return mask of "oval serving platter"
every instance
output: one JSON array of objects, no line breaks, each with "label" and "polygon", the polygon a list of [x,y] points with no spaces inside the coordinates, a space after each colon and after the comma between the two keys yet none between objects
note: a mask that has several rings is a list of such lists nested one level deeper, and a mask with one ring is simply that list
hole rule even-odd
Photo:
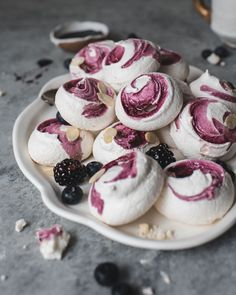
[{"label": "oval serving platter", "polygon": [[[90,214],[87,203],[87,197],[84,197],[82,202],[75,206],[65,206],[59,201],[60,189],[54,181],[52,176],[46,175],[39,166],[32,161],[28,153],[27,145],[29,137],[31,133],[38,123],[56,115],[56,108],[45,103],[40,98],[42,93],[48,90],[57,88],[70,79],[69,73],[54,78],[44,85],[39,94],[37,99],[32,102],[19,116],[16,121],[13,130],[13,148],[16,161],[19,167],[23,173],[28,179],[38,189],[45,204],[51,211],[58,215],[70,220],[87,226],[98,232],[104,236],[113,240],[127,245],[146,249],[165,250],[174,250],[190,248],[198,246],[216,238],[229,229],[236,221],[236,203],[220,221],[208,226],[190,226],[169,220],[160,214],[153,208],[136,221],[124,226],[115,227],[111,227],[97,220]],[[154,240],[138,237],[138,226],[141,222],[159,226],[165,230],[174,230],[174,238],[169,240]],[[190,71],[189,81],[196,79],[203,71],[195,67],[191,66]],[[87,196],[89,189],[89,184],[84,184],[83,189]]]}]

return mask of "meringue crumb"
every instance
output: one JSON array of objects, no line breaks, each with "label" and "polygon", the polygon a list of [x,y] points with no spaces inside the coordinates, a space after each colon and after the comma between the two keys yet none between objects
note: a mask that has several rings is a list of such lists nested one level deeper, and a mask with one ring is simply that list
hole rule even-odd
[{"label": "meringue crumb", "polygon": [[145,287],[143,288],[142,289],[142,295],[154,295],[155,293],[155,291],[150,287]]},{"label": "meringue crumb", "polygon": [[215,65],[219,64],[221,60],[219,56],[214,53],[212,53],[207,59],[207,61],[211,64]]},{"label": "meringue crumb", "polygon": [[16,232],[20,232],[24,230],[23,229],[29,224],[25,221],[26,220],[22,218],[22,219],[17,220],[15,224],[15,230]]},{"label": "meringue crumb", "polygon": [[225,65],[226,67],[226,62],[225,61],[221,61],[220,64],[220,66],[224,67]]},{"label": "meringue crumb", "polygon": [[169,276],[166,272],[162,271],[160,271],[160,274],[164,283],[168,285],[170,285],[171,281]]},{"label": "meringue crumb", "polygon": [[147,224],[148,223],[142,223],[144,224],[139,224],[138,232],[138,236],[144,238],[158,240],[174,239],[174,231],[170,229],[164,230],[166,229],[161,228],[160,226]]},{"label": "meringue crumb", "polygon": [[25,251],[28,247],[28,245],[23,245],[22,247]]},{"label": "meringue crumb", "polygon": [[1,275],[0,279],[1,279],[2,282],[7,280],[8,276],[7,278],[7,275]]}]

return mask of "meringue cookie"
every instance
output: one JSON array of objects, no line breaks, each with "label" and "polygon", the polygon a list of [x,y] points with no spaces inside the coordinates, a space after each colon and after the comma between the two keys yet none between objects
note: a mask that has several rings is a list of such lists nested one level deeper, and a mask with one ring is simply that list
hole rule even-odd
[{"label": "meringue cookie", "polygon": [[87,46],[83,48],[76,54],[72,60],[69,68],[72,78],[91,77],[103,80],[104,79],[104,75],[103,62],[105,58],[109,53],[115,46],[115,42],[109,40],[98,42],[88,44]]},{"label": "meringue cookie", "polygon": [[194,96],[199,97],[205,97],[213,99],[219,101],[227,106],[229,110],[235,113],[236,113],[236,87],[229,82],[222,80],[220,80],[216,77],[209,74],[208,70],[204,73],[197,79],[191,83],[190,82],[190,87],[192,92]]},{"label": "meringue cookie", "polygon": [[235,117],[225,105],[217,101],[201,98],[203,99],[198,99],[186,105],[174,122],[171,123],[170,134],[174,141],[177,147],[185,156],[189,157],[213,159],[217,158],[228,159],[234,155],[236,151],[236,128],[230,129],[227,125],[227,119],[231,116]]},{"label": "meringue cookie", "polygon": [[160,61],[161,61],[161,65],[159,71],[165,73],[178,80],[183,80],[183,81],[187,79],[189,72],[189,68],[188,64],[184,61],[180,54],[171,50],[167,49],[161,48],[160,52],[161,56]]},{"label": "meringue cookie", "polygon": [[36,127],[32,133],[29,139],[28,144],[28,150],[30,155],[33,160],[39,164],[47,166],[55,166],[59,162],[67,158],[71,158],[81,160],[83,160],[89,157],[91,153],[94,139],[92,133],[80,129],[78,138],[71,142],[67,137],[67,130],[73,126],[70,126],[61,124],[57,119],[50,119],[43,122]]},{"label": "meringue cookie", "polygon": [[159,212],[168,218],[176,221],[192,225],[203,225],[210,224],[223,217],[233,204],[235,191],[231,177],[222,167],[214,162],[203,160],[183,160],[169,165],[165,170],[167,177],[161,196],[158,200],[155,205]]},{"label": "meringue cookie", "polygon": [[155,130],[165,126],[174,120],[180,111],[183,103],[182,93],[176,82],[168,75],[160,73],[150,73],[141,75],[134,80],[120,91],[117,97],[115,109],[118,119],[125,125],[135,130],[146,131]]},{"label": "meringue cookie", "polygon": [[117,91],[118,91],[129,82],[136,77],[141,74],[157,71],[160,65],[159,58],[159,49],[151,42],[146,40],[138,39],[128,39],[116,43],[116,45],[110,53],[106,57],[104,63],[105,76],[104,80],[108,83]]},{"label": "meringue cookie", "polygon": [[[145,153],[152,147],[159,143],[158,137],[153,132],[153,142],[148,141],[148,137],[146,132],[141,131],[133,130],[119,122],[116,122],[104,130],[99,133],[94,142],[93,149],[93,155],[96,160],[103,163],[106,163],[113,160],[134,150],[139,150]],[[114,135],[106,140],[106,134],[110,129],[114,129]]]},{"label": "meringue cookie", "polygon": [[113,122],[115,118],[114,103],[115,97],[115,93],[113,89],[109,86],[100,81],[93,78],[79,78],[81,79],[72,80],[66,83],[59,88],[56,94],[55,100],[55,104],[62,117],[69,123],[73,126],[83,129],[97,131],[102,129],[108,126]]},{"label": "meringue cookie", "polygon": [[163,172],[160,166],[153,159],[138,151],[135,151],[125,155],[105,165],[101,171],[105,172],[92,186],[89,193],[89,208],[91,213],[98,219],[107,224],[115,226],[126,224],[135,220],[147,212],[151,208],[158,198],[162,189],[164,180]]}]

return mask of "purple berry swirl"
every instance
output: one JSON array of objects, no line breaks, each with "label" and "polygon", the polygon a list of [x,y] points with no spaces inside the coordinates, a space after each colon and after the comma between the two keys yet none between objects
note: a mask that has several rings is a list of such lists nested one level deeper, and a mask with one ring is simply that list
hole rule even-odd
[{"label": "purple berry swirl", "polygon": [[[85,101],[86,103],[83,108],[83,110],[82,115],[87,118],[91,118],[98,117],[102,116],[106,111],[107,110],[107,106],[100,101],[98,97],[98,91],[99,93],[98,85],[99,81],[93,78],[79,78],[81,79],[72,80],[68,82],[63,85],[64,89],[69,93],[74,94],[74,96]],[[114,92],[112,88],[108,87],[106,87],[106,94],[112,97],[114,97]]]},{"label": "purple berry swirl", "polygon": [[[107,56],[105,60],[105,64],[106,66],[110,65],[115,64],[121,61],[121,60],[126,54],[131,57],[129,57],[122,66],[120,67],[124,69],[129,67],[134,63],[139,61],[144,57],[148,57],[148,56],[152,57],[158,61],[159,61],[160,58],[159,51],[152,43],[145,40],[139,39],[127,39],[129,40],[119,42]],[[128,51],[132,51],[131,56],[130,56],[130,52]]]},{"label": "purple berry swirl", "polygon": [[[192,118],[192,126],[194,130],[198,135],[202,139],[206,141],[214,144],[235,143],[236,141],[236,129],[230,129],[223,124],[226,118],[230,113],[229,111],[225,111],[222,115],[220,111],[220,106],[219,102],[207,99],[198,99],[191,103],[189,107],[189,113]],[[178,126],[178,124],[175,125]]]},{"label": "purple berry swirl", "polygon": [[[167,166],[166,172],[168,177],[181,178],[187,178],[193,175],[194,171],[199,170],[203,175],[207,174],[211,176],[211,183],[207,187],[203,187],[201,192],[194,195],[186,196],[182,194],[175,189],[168,182],[168,186],[176,197],[184,201],[190,202],[192,201],[211,200],[215,198],[217,190],[222,186],[225,175],[224,169],[219,165],[211,161],[203,160],[184,160],[168,167]],[[196,175],[196,185],[198,184],[198,180]]]},{"label": "purple berry swirl", "polygon": [[66,126],[62,124],[56,119],[50,119],[41,123],[37,128],[38,132],[53,134],[57,135],[57,139],[60,141],[62,146],[65,151],[70,157],[74,159],[81,160],[82,156],[81,141],[82,141],[81,137],[74,141],[69,141],[66,136],[66,129],[61,128],[64,126],[65,128]]},{"label": "purple berry swirl", "polygon": [[141,119],[153,116],[155,114],[159,111],[165,102],[169,97],[170,92],[171,82],[165,75],[156,73],[150,74],[145,74],[138,77],[122,90],[120,96],[122,106],[124,110],[127,115],[136,119]]}]

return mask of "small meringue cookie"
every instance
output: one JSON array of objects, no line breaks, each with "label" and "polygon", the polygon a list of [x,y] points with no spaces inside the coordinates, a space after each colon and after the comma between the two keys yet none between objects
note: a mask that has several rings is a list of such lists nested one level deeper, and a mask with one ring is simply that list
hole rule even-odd
[{"label": "small meringue cookie", "polygon": [[203,225],[210,224],[223,217],[231,207],[234,201],[234,196],[235,192],[233,183],[230,175],[219,165],[214,162],[205,160],[182,160],[169,165],[165,170],[167,176],[165,184],[160,197],[155,204],[157,210],[169,219],[192,225]]},{"label": "small meringue cookie", "polygon": [[168,75],[160,73],[149,73],[141,75],[136,78],[129,84],[122,89],[120,91],[117,97],[115,109],[118,119],[125,125],[133,129],[143,131],[149,131],[159,129],[167,125],[175,119],[181,109],[183,102],[182,92],[176,82]]},{"label": "small meringue cookie", "polygon": [[91,213],[98,219],[107,224],[115,226],[126,224],[135,220],[144,214],[151,208],[158,198],[162,189],[164,180],[163,173],[161,168],[156,161],[139,151],[135,151],[125,155],[103,166],[104,173],[97,181],[93,183],[89,193],[89,208]]},{"label": "small meringue cookie", "polygon": [[89,157],[91,153],[94,139],[92,133],[84,130],[79,130],[79,137],[73,141],[68,140],[66,132],[71,126],[61,124],[57,119],[50,119],[43,122],[36,127],[32,133],[29,139],[28,144],[28,149],[30,156],[33,160],[39,164],[47,166],[55,166],[59,162],[67,158],[71,158],[79,160],[83,160]]},{"label": "small meringue cookie", "polygon": [[[154,138],[156,137],[156,142],[152,143],[148,142],[145,136],[146,133],[142,131],[133,130],[119,122],[116,122],[99,133],[94,142],[93,149],[93,155],[96,160],[104,164],[113,160],[134,150],[139,150],[145,153],[152,147],[158,145],[159,141],[157,136],[153,133]],[[110,140],[106,140],[106,133],[110,128],[115,129],[116,133],[114,137],[110,138]]]},{"label": "small meringue cookie", "polygon": [[178,53],[168,49],[161,48],[160,52],[161,58],[160,57],[161,65],[159,71],[165,73],[169,75],[175,79],[183,81],[187,79],[189,72],[189,67],[185,60],[183,60],[182,56]]},{"label": "small meringue cookie", "polygon": [[115,46],[115,42],[111,40],[104,40],[106,41],[97,42],[88,44],[88,45],[80,50],[74,57],[71,62],[69,69],[73,79],[84,77],[91,77],[102,80],[104,79],[104,73],[103,62],[106,57],[109,53]]},{"label": "small meringue cookie", "polygon": [[104,63],[105,76],[104,80],[108,83],[117,91],[118,91],[129,82],[136,77],[141,74],[157,71],[160,65],[159,60],[159,49],[151,42],[146,40],[138,39],[130,39],[132,38],[115,43],[117,44],[110,53],[106,57]]},{"label": "small meringue cookie", "polygon": [[[56,94],[55,100],[55,104],[62,117],[69,123],[73,126],[83,129],[95,131],[101,130],[109,125],[114,121],[115,117],[114,105],[115,103],[115,93],[113,89],[109,86],[100,81],[93,78],[79,78],[81,79],[72,80],[66,83],[60,87]],[[102,84],[104,88],[103,93],[99,87],[100,84]],[[101,99],[101,95],[106,97],[104,98],[109,100],[107,101]]]},{"label": "small meringue cookie", "polygon": [[222,80],[220,80],[216,77],[209,74],[208,70],[204,73],[197,79],[191,83],[190,82],[190,87],[192,92],[195,97],[204,97],[216,100],[226,105],[230,111],[236,113],[236,87],[229,82]]},{"label": "small meringue cookie", "polygon": [[224,159],[228,159],[234,155],[236,151],[236,128],[232,129],[226,126],[227,117],[233,115],[227,107],[218,101],[202,98],[201,99],[197,99],[186,105],[174,122],[171,123],[170,134],[178,149],[186,156],[192,158],[199,158],[214,159],[219,158]]}]

